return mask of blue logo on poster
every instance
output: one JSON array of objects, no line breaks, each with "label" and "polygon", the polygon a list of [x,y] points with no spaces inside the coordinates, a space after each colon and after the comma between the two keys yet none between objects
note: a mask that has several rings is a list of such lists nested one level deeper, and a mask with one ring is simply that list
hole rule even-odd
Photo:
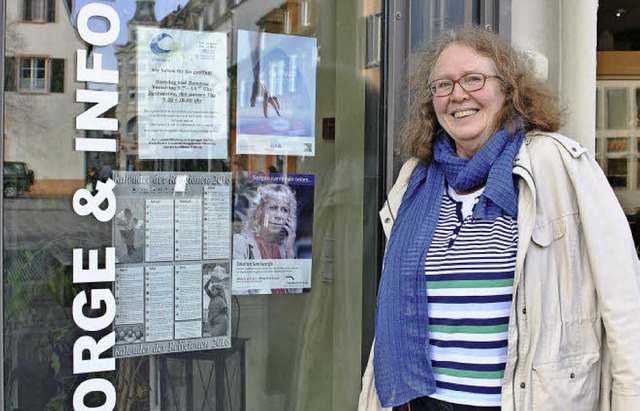
[{"label": "blue logo on poster", "polygon": [[166,33],[162,33],[153,38],[150,44],[150,48],[153,53],[157,55],[164,55],[174,51],[178,50],[178,44],[173,41],[173,37]]}]

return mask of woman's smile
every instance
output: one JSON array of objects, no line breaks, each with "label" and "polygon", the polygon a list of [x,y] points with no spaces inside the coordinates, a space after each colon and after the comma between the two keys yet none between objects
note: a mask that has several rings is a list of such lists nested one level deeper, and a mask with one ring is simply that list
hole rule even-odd
[{"label": "woman's smile", "polygon": [[456,111],[453,114],[453,116],[457,119],[465,118],[477,113],[479,111],[476,109],[466,109],[468,110]]}]

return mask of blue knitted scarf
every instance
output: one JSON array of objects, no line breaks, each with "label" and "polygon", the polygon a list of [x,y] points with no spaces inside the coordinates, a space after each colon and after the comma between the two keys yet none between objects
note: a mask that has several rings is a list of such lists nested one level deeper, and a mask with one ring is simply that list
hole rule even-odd
[{"label": "blue knitted scarf", "polygon": [[502,215],[517,217],[518,190],[512,174],[513,161],[524,139],[524,131],[518,130],[512,138],[506,130],[501,129],[470,159],[457,157],[452,139],[444,131],[438,135],[434,144],[434,160],[428,165],[420,163],[413,172],[393,226],[385,257],[381,282],[378,295],[374,355],[374,367],[376,387],[381,404],[385,407],[401,405],[415,398],[431,394],[435,391],[435,383],[428,351],[428,323],[426,281],[424,263],[438,220],[446,182],[455,189],[466,190],[485,185],[483,193],[474,209],[473,218],[494,219]]}]

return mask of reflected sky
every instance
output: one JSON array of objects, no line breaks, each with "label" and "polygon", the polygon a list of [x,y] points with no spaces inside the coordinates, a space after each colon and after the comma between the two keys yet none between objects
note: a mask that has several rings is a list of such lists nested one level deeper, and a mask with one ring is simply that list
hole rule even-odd
[{"label": "reflected sky", "polygon": [[[73,26],[76,27],[77,16],[80,9],[87,4],[94,3],[104,3],[116,10],[120,18],[120,32],[116,44],[121,45],[126,44],[128,40],[128,24],[135,14],[137,0],[131,0],[100,1],[92,0],[72,0],[71,19]],[[168,14],[179,7],[184,7],[191,0],[156,0],[154,9],[156,20],[160,21]],[[95,47],[94,52],[103,54],[103,69],[117,69],[117,62],[115,57],[115,43],[105,47]],[[92,18],[88,23],[93,30],[105,32],[107,29],[107,20],[100,18]],[[103,88],[103,86],[96,86],[90,88]],[[109,85],[105,88],[111,88]]]},{"label": "reflected sky", "polygon": [[163,1],[156,1],[155,9],[156,19],[160,20],[166,16],[170,12],[176,9],[179,4],[182,8],[191,0],[167,0]]}]

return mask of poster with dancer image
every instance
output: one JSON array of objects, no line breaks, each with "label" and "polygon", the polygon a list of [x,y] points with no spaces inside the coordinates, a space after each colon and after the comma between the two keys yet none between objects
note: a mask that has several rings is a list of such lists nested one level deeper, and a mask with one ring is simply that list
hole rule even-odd
[{"label": "poster with dancer image", "polygon": [[302,174],[249,173],[245,172],[237,175],[233,224],[233,265],[232,286],[233,294],[279,294],[300,293],[310,291],[311,283],[313,223],[314,175]]},{"label": "poster with dancer image", "polygon": [[280,34],[239,30],[237,56],[238,65],[236,123],[237,130],[236,147],[236,154],[273,154],[311,156],[315,155],[315,118],[317,43],[315,38]]},{"label": "poster with dancer image", "polygon": [[116,276],[114,284],[116,311],[114,326],[116,344],[113,351],[116,358],[144,355],[231,347],[230,299],[231,295],[231,173],[181,172],[115,172],[116,215],[113,221],[113,241],[116,252]]}]

